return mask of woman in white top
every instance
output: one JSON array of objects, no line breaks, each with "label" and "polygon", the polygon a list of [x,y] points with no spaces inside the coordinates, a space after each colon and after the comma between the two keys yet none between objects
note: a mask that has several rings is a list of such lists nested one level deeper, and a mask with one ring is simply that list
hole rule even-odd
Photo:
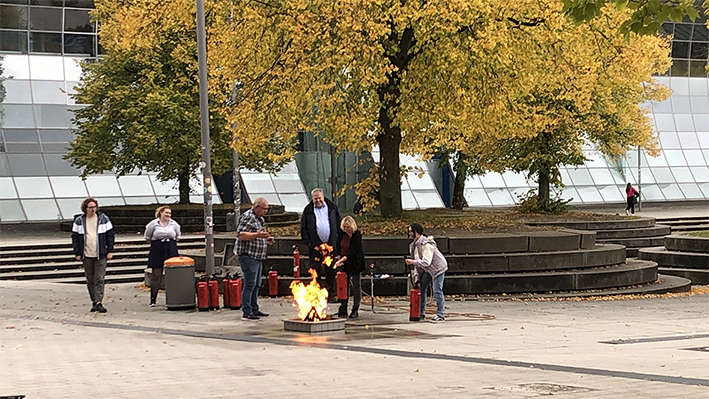
[{"label": "woman in white top", "polygon": [[157,295],[162,283],[164,261],[172,257],[178,256],[178,251],[176,241],[181,237],[180,225],[171,218],[171,211],[170,207],[165,205],[158,208],[155,213],[156,218],[146,225],[145,238],[150,245],[148,264],[148,268],[152,269],[150,288],[151,286],[150,306],[154,307],[156,304]]}]

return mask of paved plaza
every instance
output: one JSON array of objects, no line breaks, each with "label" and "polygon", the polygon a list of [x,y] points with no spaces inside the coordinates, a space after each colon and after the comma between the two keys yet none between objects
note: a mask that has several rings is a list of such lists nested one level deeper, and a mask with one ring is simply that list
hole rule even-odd
[{"label": "paved plaza", "polygon": [[[4,281],[0,283],[1,370],[0,395],[24,395],[28,398],[130,398],[144,396],[159,398],[263,398],[286,397],[329,398],[416,398],[433,395],[455,398],[527,398],[550,395],[569,398],[684,398],[705,397],[709,387],[709,295],[606,301],[464,301],[448,298],[446,323],[409,322],[405,298],[377,302],[373,314],[370,305],[364,306],[357,321],[348,323],[344,332],[313,336],[283,330],[283,319],[295,318],[296,311],[288,298],[260,298],[262,309],[272,315],[259,321],[242,321],[240,311],[170,311],[161,306],[148,308],[148,293],[134,283],[107,286],[106,314],[90,313],[86,290],[83,285]],[[158,304],[165,304],[161,294]]]},{"label": "paved plaza", "polygon": [[[224,310],[206,312],[165,310],[163,293],[156,308],[148,307],[148,292],[135,283],[107,285],[105,298],[106,314],[91,313],[86,286],[29,281],[0,281],[0,396],[24,395],[28,398],[243,398],[417,398],[426,397],[465,398],[532,398],[542,396],[570,398],[705,398],[709,389],[709,294],[683,295],[624,300],[536,301],[446,299],[446,323],[409,322],[407,298],[382,298],[371,311],[371,301],[362,307],[358,321],[348,321],[344,332],[313,335],[284,331],[283,320],[297,317],[290,298],[260,298],[261,308],[272,316],[258,321],[242,321],[240,311]],[[69,234],[39,227],[2,225],[2,246],[27,242],[69,242]],[[642,216],[665,217],[707,214],[706,206],[679,208],[649,208]],[[329,314],[336,313],[336,305],[330,305]],[[118,240],[135,237],[120,234]],[[365,277],[363,283],[366,290],[370,281]]]}]

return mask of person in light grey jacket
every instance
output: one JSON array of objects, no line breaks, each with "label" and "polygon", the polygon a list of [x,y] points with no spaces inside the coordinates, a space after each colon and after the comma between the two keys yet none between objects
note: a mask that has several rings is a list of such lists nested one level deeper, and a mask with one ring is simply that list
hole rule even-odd
[{"label": "person in light grey jacket", "polygon": [[444,310],[445,305],[443,287],[445,273],[448,269],[447,261],[438,248],[436,243],[432,237],[427,237],[423,232],[423,227],[417,223],[413,223],[409,226],[408,235],[412,241],[409,247],[410,258],[406,260],[407,265],[411,265],[415,266],[420,285],[421,295],[420,313],[421,319],[425,319],[425,308],[426,304],[428,287],[433,283],[434,297],[436,301],[436,316],[430,321],[435,323],[445,321]]}]

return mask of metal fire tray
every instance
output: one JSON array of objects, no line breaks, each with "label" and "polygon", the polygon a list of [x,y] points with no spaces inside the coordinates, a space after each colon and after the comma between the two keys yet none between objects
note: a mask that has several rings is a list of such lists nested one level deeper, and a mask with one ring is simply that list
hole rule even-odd
[{"label": "metal fire tray", "polygon": [[311,333],[316,333],[323,332],[344,330],[346,319],[342,318],[343,319],[336,319],[324,320],[316,322],[307,321],[303,321],[299,319],[291,319],[283,320],[284,324],[284,330]]}]

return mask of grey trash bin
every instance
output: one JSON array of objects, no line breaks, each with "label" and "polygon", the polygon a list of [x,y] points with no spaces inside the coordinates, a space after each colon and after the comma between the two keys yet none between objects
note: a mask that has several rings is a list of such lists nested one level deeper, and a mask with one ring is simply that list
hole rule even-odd
[{"label": "grey trash bin", "polygon": [[167,259],[164,263],[165,275],[166,307],[171,310],[184,309],[194,309],[196,305],[195,276],[195,264],[194,259],[187,257],[180,256]]}]

